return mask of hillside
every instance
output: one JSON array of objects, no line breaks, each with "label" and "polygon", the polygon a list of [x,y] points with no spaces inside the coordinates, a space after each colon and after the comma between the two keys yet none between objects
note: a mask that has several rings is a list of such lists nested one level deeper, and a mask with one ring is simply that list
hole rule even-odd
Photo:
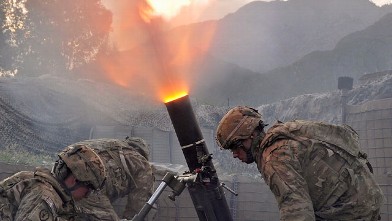
[{"label": "hillside", "polygon": [[218,21],[217,30],[210,53],[219,59],[262,73],[275,68],[291,64],[305,55],[316,50],[332,50],[340,39],[349,34],[363,29],[371,25],[386,14],[392,11],[392,6],[377,7],[367,0],[292,0],[288,1],[273,1],[269,2],[255,1],[244,6],[234,13],[230,14]]},{"label": "hillside", "polygon": [[[355,81],[363,74],[377,72],[392,69],[392,63],[390,58],[392,57],[392,13],[386,15],[374,24],[363,30],[355,32],[345,37],[337,43],[336,47],[328,51],[317,51],[310,53],[291,65],[275,69],[264,74],[252,73],[242,75],[239,73],[228,72],[227,77],[222,77],[213,84],[206,83],[200,92],[201,96],[210,99],[226,101],[230,99],[233,104],[248,104],[255,105],[265,103],[269,103],[303,94],[328,92],[337,88],[337,79],[341,76],[348,76],[353,77]],[[204,91],[213,92],[209,95]]]},{"label": "hillside", "polygon": [[351,34],[342,39],[332,51],[319,51],[310,53],[290,66],[277,69],[266,74],[275,76],[273,84],[282,89],[277,92],[282,97],[292,94],[296,95],[301,94],[332,90],[337,87],[337,79],[341,76],[348,76],[352,77],[356,80],[365,73],[372,73],[392,69],[392,63],[390,59],[392,56],[392,13],[385,16],[373,25],[363,30]]}]

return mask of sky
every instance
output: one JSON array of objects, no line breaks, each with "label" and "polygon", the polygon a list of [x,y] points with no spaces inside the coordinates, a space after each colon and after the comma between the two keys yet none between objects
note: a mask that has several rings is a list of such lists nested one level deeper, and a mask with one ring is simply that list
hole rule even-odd
[{"label": "sky", "polygon": [[[187,10],[188,19],[179,19],[173,22],[174,25],[180,25],[187,22],[191,23],[194,22],[215,19],[219,19],[230,13],[233,13],[241,7],[255,0],[165,0],[166,3],[162,4],[165,1],[161,0],[148,0],[153,1],[160,2],[161,5],[167,5],[167,1],[168,2],[179,5],[185,5],[190,4],[194,6],[192,11]],[[369,0],[379,6],[386,4],[392,4],[392,0]],[[110,9],[114,9],[113,2],[120,2],[125,0],[118,0],[114,1],[110,0],[103,0],[104,4]],[[274,1],[272,0],[261,0],[264,1]]]},{"label": "sky", "polygon": [[[116,39],[121,38],[118,36],[127,36],[124,31],[132,29],[130,24],[126,24],[128,20],[132,20],[133,9],[142,2],[147,2],[152,5],[155,11],[161,11],[159,15],[167,19],[168,28],[186,24],[205,21],[208,20],[215,20],[220,19],[229,14],[237,11],[238,9],[247,4],[255,0],[114,0],[102,0],[103,3],[107,8],[113,12],[113,28],[112,39]],[[392,0],[369,0],[379,6],[386,4],[392,4]],[[117,45],[122,51],[133,46],[128,43],[121,43],[117,42]],[[266,2],[275,0],[261,0]],[[129,42],[127,39],[121,42]],[[281,1],[288,1],[286,0],[278,0]],[[117,35],[117,37],[113,37],[113,36]]]},{"label": "sky", "polygon": [[[234,12],[244,5],[254,0],[165,0],[167,4],[167,2],[178,5],[192,5],[192,9],[185,12],[189,17],[186,19],[177,19],[181,21],[177,21],[171,22],[175,25],[180,25],[184,23],[191,23],[199,21],[209,20],[214,19],[219,19],[230,13]],[[122,1],[128,1],[126,0],[115,0],[117,1],[109,0],[102,0],[105,6],[114,12],[123,6]],[[151,0],[152,1],[161,2],[160,6],[165,4],[162,4],[163,0]],[[266,1],[272,1],[270,0],[263,0]]]},{"label": "sky", "polygon": [[[217,0],[213,1],[210,1],[210,7],[206,9],[201,18],[202,19],[219,19],[230,13],[232,13],[239,9],[241,7],[248,3],[249,3],[255,0]],[[369,0],[375,3],[376,5],[381,6],[385,4],[391,4],[392,0]],[[263,0],[266,1],[274,1],[272,0]]]}]

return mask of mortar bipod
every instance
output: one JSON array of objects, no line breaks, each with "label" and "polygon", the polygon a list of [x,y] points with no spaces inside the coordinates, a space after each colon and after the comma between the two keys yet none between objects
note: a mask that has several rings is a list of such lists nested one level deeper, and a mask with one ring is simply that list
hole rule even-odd
[{"label": "mortar bipod", "polygon": [[167,172],[163,178],[162,181],[156,190],[150,198],[139,212],[139,213],[134,216],[132,220],[133,221],[143,221],[144,219],[152,208],[154,204],[166,187],[167,186],[169,186],[172,190],[172,195],[169,196],[170,199],[174,201],[176,196],[179,196],[185,188],[186,187],[186,183],[191,182],[195,182],[197,177],[197,174],[193,174],[191,173],[177,176],[173,173]]},{"label": "mortar bipod", "polygon": [[[187,183],[193,183],[197,182],[197,179],[200,173],[191,173],[187,172],[182,175],[177,175],[177,176],[173,173],[167,172],[163,178],[161,183],[150,198],[139,212],[133,217],[132,221],[143,221],[144,219],[152,208],[154,204],[166,187],[169,186],[172,190],[172,195],[167,196],[172,200],[175,201],[175,197],[181,194],[185,188]],[[226,189],[230,192],[236,196],[238,195],[235,191],[229,188],[223,183],[221,183],[220,186]],[[125,221],[125,219],[122,220]]]}]

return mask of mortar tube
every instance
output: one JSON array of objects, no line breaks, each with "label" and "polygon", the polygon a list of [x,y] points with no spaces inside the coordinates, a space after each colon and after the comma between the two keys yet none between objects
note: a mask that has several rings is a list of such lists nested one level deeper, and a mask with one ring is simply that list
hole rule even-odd
[{"label": "mortar tube", "polygon": [[202,134],[197,122],[191,105],[190,100],[188,95],[177,99],[167,103],[165,103],[167,109],[171,120],[184,155],[188,166],[191,172],[198,168],[201,168],[202,165],[198,162],[197,155],[196,145],[200,146],[204,146],[202,150],[204,154],[209,154],[207,149],[205,145],[201,145],[204,141]]},{"label": "mortar tube", "polygon": [[197,169],[201,169],[203,165],[209,167],[213,173],[211,181],[208,185],[197,184],[193,185],[188,185],[188,190],[190,194],[200,221],[206,220],[210,221],[214,220],[221,221],[231,221],[233,220],[225,197],[213,164],[211,159],[206,162],[199,162],[200,157],[209,155],[208,149],[206,145],[197,121],[188,95],[185,96],[169,102],[165,103],[167,109],[181,147],[188,166],[190,171],[193,172]]}]

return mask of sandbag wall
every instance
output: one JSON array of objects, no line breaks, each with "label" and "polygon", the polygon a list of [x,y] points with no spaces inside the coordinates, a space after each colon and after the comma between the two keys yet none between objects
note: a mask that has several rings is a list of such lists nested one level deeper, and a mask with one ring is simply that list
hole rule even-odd
[{"label": "sandbag wall", "polygon": [[349,105],[346,110],[347,112],[347,116],[346,123],[358,132],[360,139],[361,148],[367,153],[369,162],[372,164],[374,170],[374,174],[383,191],[386,200],[381,210],[381,220],[385,221],[392,220],[392,98],[387,98],[385,99],[375,100],[367,102],[361,105]]}]

